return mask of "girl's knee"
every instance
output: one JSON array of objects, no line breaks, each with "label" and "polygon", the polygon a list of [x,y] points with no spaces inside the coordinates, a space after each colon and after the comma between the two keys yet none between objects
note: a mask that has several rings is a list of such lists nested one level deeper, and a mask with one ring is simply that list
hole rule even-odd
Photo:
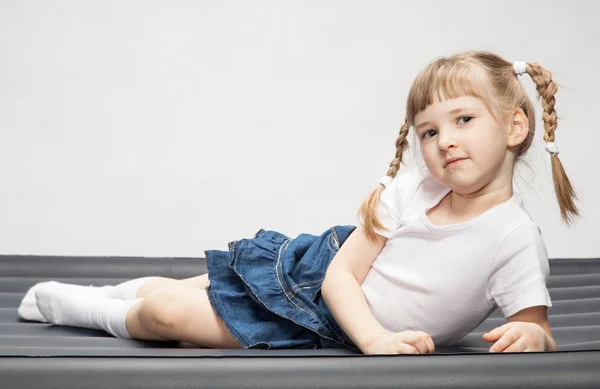
[{"label": "girl's knee", "polygon": [[139,314],[141,324],[149,330],[158,335],[162,335],[171,332],[177,326],[182,324],[185,319],[186,313],[184,301],[185,296],[175,290],[166,288],[155,290],[145,297],[141,306]]}]

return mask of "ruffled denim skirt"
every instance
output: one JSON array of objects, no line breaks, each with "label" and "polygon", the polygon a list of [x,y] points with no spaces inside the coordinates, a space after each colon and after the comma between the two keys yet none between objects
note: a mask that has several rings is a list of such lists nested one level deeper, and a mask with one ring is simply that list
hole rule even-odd
[{"label": "ruffled denim skirt", "polygon": [[223,321],[234,338],[245,348],[349,348],[359,350],[336,322],[321,296],[321,287],[327,267],[343,243],[357,227],[350,225],[331,227],[319,236],[308,234],[301,234],[293,239],[275,231],[259,230],[253,238],[229,242],[229,251],[207,250],[206,255],[210,285],[207,289],[209,300],[217,316]]}]

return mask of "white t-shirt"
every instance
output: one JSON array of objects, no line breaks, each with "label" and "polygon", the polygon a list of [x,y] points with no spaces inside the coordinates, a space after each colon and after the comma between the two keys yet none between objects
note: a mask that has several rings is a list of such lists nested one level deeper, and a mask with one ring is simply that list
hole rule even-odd
[{"label": "white t-shirt", "polygon": [[499,306],[507,318],[525,308],[539,305],[552,306],[546,283],[549,273],[549,263],[540,230],[523,207],[522,199],[516,191],[510,199],[466,222],[445,226],[435,226],[428,219],[426,211],[439,203],[450,190],[433,179],[426,168],[415,167],[397,175],[381,194],[379,209],[380,221],[392,231],[375,230],[388,239],[361,286],[372,312],[385,329],[391,332],[415,330],[428,332],[436,345],[451,345],[472,331]]}]

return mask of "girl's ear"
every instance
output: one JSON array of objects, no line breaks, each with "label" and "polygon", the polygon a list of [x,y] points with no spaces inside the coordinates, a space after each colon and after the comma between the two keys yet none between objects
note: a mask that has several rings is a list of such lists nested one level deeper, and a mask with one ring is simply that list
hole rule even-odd
[{"label": "girl's ear", "polygon": [[523,142],[527,137],[529,129],[529,121],[523,110],[521,108],[517,108],[514,112],[510,121],[510,125],[508,135],[508,146],[511,147],[517,146]]}]

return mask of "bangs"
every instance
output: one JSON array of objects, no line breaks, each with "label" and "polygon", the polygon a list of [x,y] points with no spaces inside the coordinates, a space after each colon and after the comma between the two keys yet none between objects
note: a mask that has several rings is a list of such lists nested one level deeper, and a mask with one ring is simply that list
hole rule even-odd
[{"label": "bangs", "polygon": [[470,96],[481,99],[490,111],[490,102],[484,97],[490,94],[485,92],[488,81],[484,73],[479,67],[471,63],[464,61],[456,62],[452,62],[442,59],[433,63],[421,72],[414,81],[407,100],[407,119],[411,125],[414,126],[414,119],[416,115],[424,110],[434,102],[466,96]]}]

